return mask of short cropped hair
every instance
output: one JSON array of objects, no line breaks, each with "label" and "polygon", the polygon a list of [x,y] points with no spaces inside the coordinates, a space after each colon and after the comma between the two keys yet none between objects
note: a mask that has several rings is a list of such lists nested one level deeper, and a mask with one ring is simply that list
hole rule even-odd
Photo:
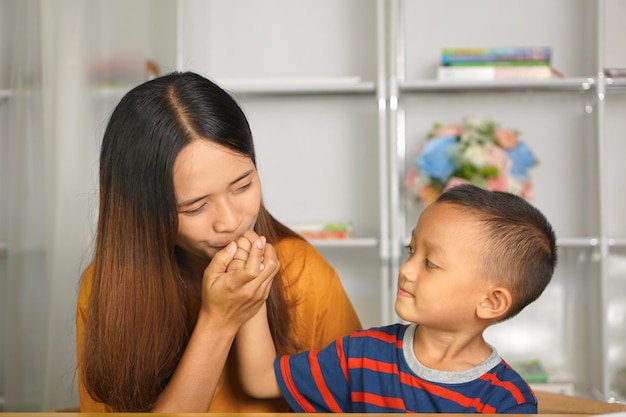
[{"label": "short cropped hair", "polygon": [[534,206],[522,198],[511,193],[485,190],[474,185],[464,184],[446,191],[436,200],[435,204],[450,204],[474,216],[477,220],[485,225],[485,240],[481,250],[481,266],[487,277],[510,290],[513,298],[512,307],[502,321],[515,316],[525,307],[539,297],[550,282],[557,263],[557,252],[555,232],[546,217]]}]

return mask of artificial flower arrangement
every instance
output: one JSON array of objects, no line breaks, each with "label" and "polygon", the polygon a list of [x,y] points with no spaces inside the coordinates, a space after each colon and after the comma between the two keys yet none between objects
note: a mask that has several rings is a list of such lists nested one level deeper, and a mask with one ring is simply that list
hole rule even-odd
[{"label": "artificial flower arrangement", "polygon": [[425,206],[436,200],[441,193],[450,188],[465,183],[470,183],[488,190],[509,192],[521,196],[527,200],[532,199],[532,184],[528,170],[539,162],[528,146],[520,140],[516,131],[500,127],[492,120],[475,117],[466,117],[461,124],[443,125],[436,123],[421,147],[406,180],[406,187],[415,200]]}]

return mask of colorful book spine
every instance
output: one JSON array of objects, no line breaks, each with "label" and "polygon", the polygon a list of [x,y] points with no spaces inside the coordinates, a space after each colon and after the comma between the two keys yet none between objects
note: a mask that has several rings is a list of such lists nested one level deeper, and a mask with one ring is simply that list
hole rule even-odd
[{"label": "colorful book spine", "polygon": [[551,64],[547,61],[506,61],[474,61],[473,62],[467,61],[462,61],[449,65],[444,66],[455,66],[453,67],[462,66],[548,66]]},{"label": "colorful book spine", "polygon": [[490,81],[495,80],[540,80],[553,78],[553,71],[551,67],[546,65],[532,65],[524,66],[520,65],[514,66],[483,65],[479,66],[441,66],[437,68],[437,80],[443,81],[446,80],[463,80],[467,81],[478,80]]},{"label": "colorful book spine", "polygon": [[307,239],[346,239],[352,237],[352,227],[350,223],[322,223],[318,224],[309,224],[291,225],[292,229],[302,236]]},{"label": "colorful book spine", "polygon": [[529,383],[547,383],[549,380],[548,374],[539,360],[530,360],[525,362],[513,363],[511,364],[512,368],[516,370],[525,381]]},{"label": "colorful book spine", "polygon": [[442,50],[441,59],[441,65],[445,66],[452,65],[477,63],[506,61],[511,62],[533,62],[550,64],[552,55],[550,47],[499,47],[495,48],[446,48]]}]

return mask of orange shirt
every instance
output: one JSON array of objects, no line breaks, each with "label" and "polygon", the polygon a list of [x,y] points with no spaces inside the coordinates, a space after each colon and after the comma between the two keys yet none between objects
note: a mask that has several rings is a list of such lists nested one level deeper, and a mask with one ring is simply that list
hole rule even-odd
[{"label": "orange shirt", "polygon": [[[290,310],[297,322],[298,337],[303,346],[303,350],[321,349],[331,342],[361,327],[358,317],[342,286],[337,273],[315,248],[304,240],[289,238],[279,242],[275,246],[281,265],[283,277],[287,282],[288,299],[299,300]],[[261,400],[253,399],[242,392],[237,377],[235,356],[232,351],[226,363],[211,404],[209,412],[283,412],[291,411],[283,399]],[[83,336],[84,323],[88,308],[88,300],[91,289],[92,271],[89,267],[82,277],[78,299],[76,322],[76,336],[79,341]],[[101,412],[110,410],[105,404],[94,401],[86,392],[81,377],[81,366],[79,361],[78,366],[78,375],[81,412]],[[77,352],[80,356],[80,344],[77,344]]]}]

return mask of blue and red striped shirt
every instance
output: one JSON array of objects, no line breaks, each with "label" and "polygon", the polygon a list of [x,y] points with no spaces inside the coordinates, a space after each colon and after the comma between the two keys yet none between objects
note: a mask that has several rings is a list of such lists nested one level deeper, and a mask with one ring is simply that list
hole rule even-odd
[{"label": "blue and red striped shirt", "polygon": [[318,412],[401,413],[405,412],[426,413],[496,413],[537,414],[537,401],[531,389],[518,373],[502,360],[493,347],[491,356],[477,367],[461,372],[447,372],[430,369],[420,364],[413,351],[413,341],[416,325],[393,324],[388,326],[357,331],[332,343],[322,350],[303,352],[295,355],[278,357],[274,365],[277,378],[283,395],[295,412]]}]

